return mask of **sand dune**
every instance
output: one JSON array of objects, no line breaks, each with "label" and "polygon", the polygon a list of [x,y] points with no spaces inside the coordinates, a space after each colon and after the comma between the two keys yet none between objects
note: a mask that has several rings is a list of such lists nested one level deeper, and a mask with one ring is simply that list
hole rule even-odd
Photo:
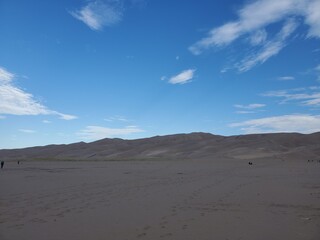
[{"label": "sand dune", "polygon": [[[263,134],[225,137],[202,133],[191,133],[134,140],[106,139],[90,143],[78,143],[67,145],[54,145],[22,149],[0,151],[0,158],[6,160],[4,168],[0,170],[0,240],[62,240],[66,239],[123,240],[145,239],[156,240],[210,240],[214,239],[245,240],[316,240],[320,239],[320,134]],[[63,160],[82,160],[80,161],[61,161]],[[19,165],[15,160],[22,160]]]},{"label": "sand dune", "polygon": [[147,159],[209,159],[213,157],[224,157],[246,159],[267,158],[306,158],[315,159],[319,158],[320,152],[320,133],[308,134],[308,135],[293,133],[259,134],[235,136],[226,137],[214,135],[206,133],[192,133],[190,134],[180,134],[133,140],[113,139],[105,139],[94,142],[88,143],[81,142],[67,145],[51,145],[42,147],[38,147],[10,150],[0,150],[0,159],[9,160],[34,160],[38,159],[45,160],[111,160],[136,159],[140,160]]}]

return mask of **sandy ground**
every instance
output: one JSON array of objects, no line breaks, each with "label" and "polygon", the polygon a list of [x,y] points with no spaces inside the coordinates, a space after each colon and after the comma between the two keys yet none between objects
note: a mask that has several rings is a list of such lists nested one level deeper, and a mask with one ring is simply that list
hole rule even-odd
[{"label": "sandy ground", "polygon": [[212,240],[216,239],[227,240],[239,239],[248,240],[320,240],[320,163],[303,161],[255,161],[251,167],[246,160],[213,160],[208,162],[186,161],[153,161],[93,162],[24,162],[18,165],[14,162],[5,164],[5,168],[0,170],[0,240],[74,240],[130,240],[137,239]]}]

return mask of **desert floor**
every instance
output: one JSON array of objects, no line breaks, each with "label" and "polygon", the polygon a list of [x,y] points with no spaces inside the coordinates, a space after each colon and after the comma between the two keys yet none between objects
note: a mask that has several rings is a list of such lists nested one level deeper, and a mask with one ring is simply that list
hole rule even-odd
[{"label": "desert floor", "polygon": [[19,165],[15,162],[6,162],[4,168],[0,170],[0,240],[7,240],[127,240],[139,239],[210,240],[240,240],[320,240],[320,162],[280,160],[256,160],[250,166],[246,160],[213,160],[209,161],[148,161],[94,162],[47,162],[35,161],[23,162]]}]

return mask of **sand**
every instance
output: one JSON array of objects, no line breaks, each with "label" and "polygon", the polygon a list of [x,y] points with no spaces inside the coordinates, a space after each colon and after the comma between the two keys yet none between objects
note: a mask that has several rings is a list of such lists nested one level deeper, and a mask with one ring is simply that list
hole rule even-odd
[{"label": "sand", "polygon": [[7,162],[0,172],[0,240],[62,240],[66,239],[89,240],[112,240],[155,239],[194,240],[234,239],[253,240],[320,240],[320,163],[303,160],[298,161],[264,160],[250,160],[254,164],[249,166],[246,160],[214,159],[208,161],[148,161],[94,162],[52,162],[38,161],[23,162],[19,165],[15,162]]}]

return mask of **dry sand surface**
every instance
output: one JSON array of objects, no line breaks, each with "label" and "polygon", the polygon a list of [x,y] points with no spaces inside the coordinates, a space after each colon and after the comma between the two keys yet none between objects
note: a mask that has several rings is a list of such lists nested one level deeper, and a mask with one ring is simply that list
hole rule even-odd
[{"label": "dry sand surface", "polygon": [[251,166],[244,160],[214,160],[208,161],[167,161],[73,162],[24,162],[19,165],[15,162],[6,162],[5,167],[0,172],[0,240],[6,240],[132,240],[136,239],[213,240],[239,240],[320,240],[320,163],[307,161],[255,160]]}]

